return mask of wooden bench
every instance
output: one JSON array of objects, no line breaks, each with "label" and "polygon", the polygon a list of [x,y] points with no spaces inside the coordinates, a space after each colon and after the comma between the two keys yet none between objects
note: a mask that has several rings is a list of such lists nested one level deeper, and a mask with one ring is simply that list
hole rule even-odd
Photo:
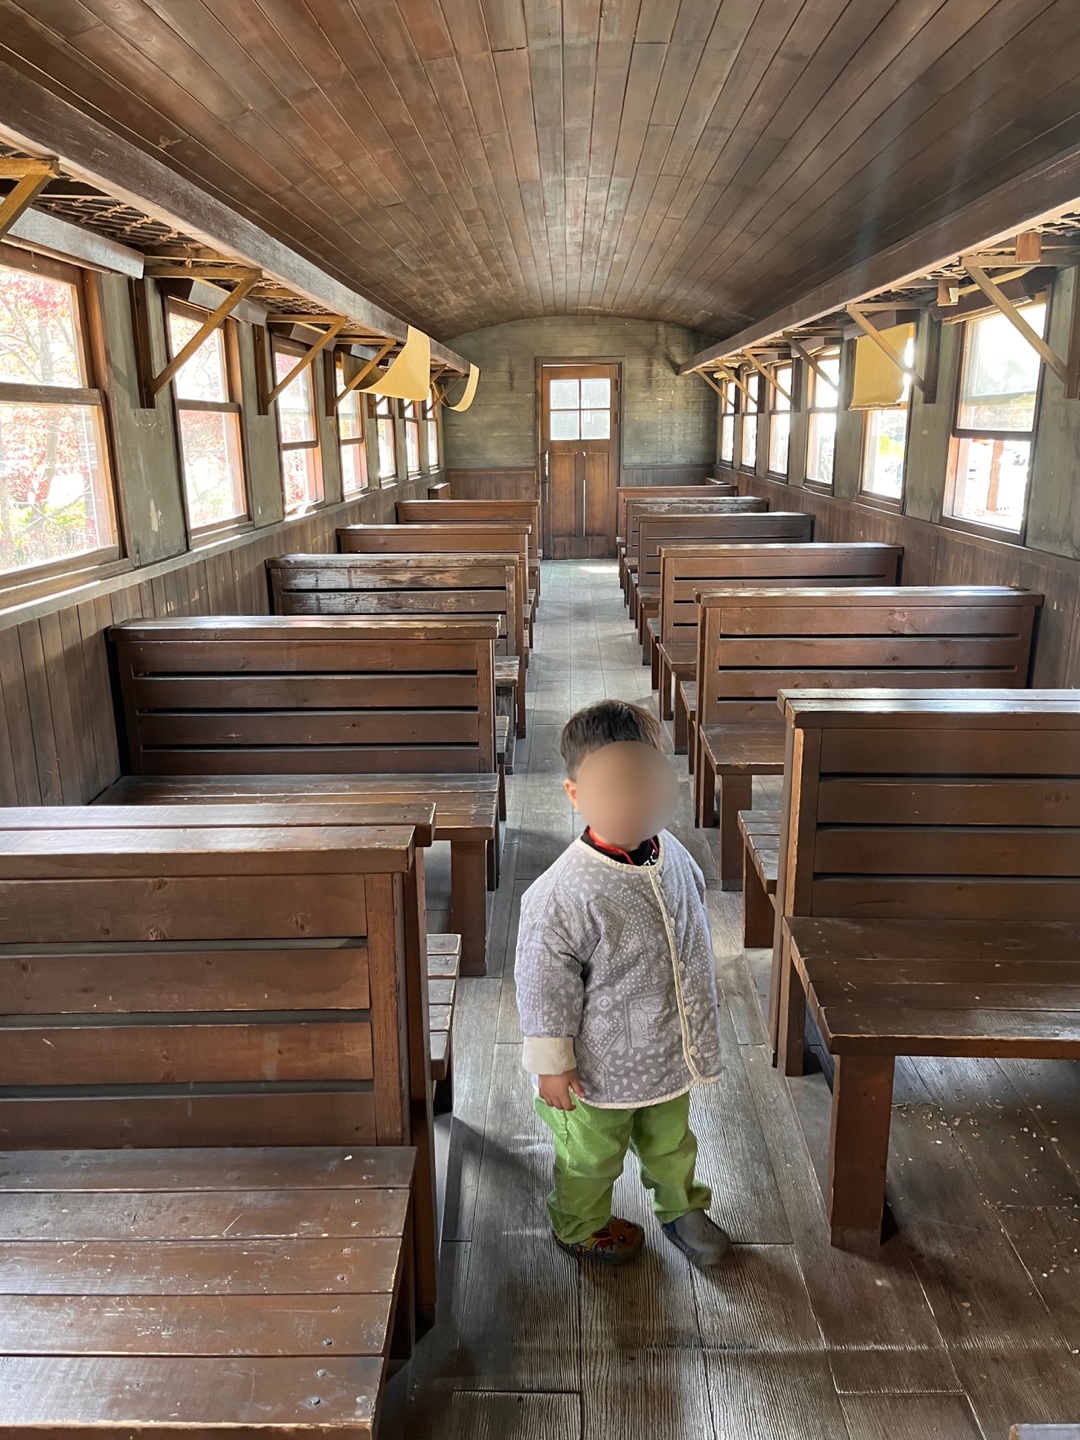
[{"label": "wooden bench", "polygon": [[442,500],[451,498],[451,486],[449,481],[443,481],[428,486],[427,491],[427,499],[430,501]]},{"label": "wooden bench", "polygon": [[353,1435],[374,1435],[389,1358],[411,1349],[415,1257],[411,1207],[415,1152],[409,1145],[408,1068],[401,1004],[405,959],[397,917],[414,847],[408,828],[318,827],[254,823],[214,828],[84,828],[94,810],[58,811],[73,823],[34,828],[19,812],[0,811],[0,991],[6,1038],[0,1052],[0,1289],[5,1292],[0,1337],[0,1423],[12,1434],[140,1433],[153,1429],[293,1435],[317,1422]]},{"label": "wooden bench", "polygon": [[773,947],[775,928],[775,898],[777,885],[780,827],[780,811],[743,811],[738,812],[738,829],[743,841],[743,941],[745,949]]},{"label": "wooden bench", "polygon": [[903,547],[870,543],[831,544],[795,543],[698,545],[680,542],[660,550],[660,600],[658,617],[647,622],[653,634],[654,683],[659,692],[661,719],[675,719],[674,741],[676,754],[687,752],[689,735],[687,707],[675,703],[678,682],[695,680],[699,607],[696,596],[703,591],[766,585],[773,588],[826,582],[830,587],[896,584]]},{"label": "wooden bench", "polygon": [[895,1056],[1080,1059],[1080,854],[1076,843],[1080,802],[1080,695],[1064,691],[976,692],[859,691],[784,695],[790,772],[786,780],[779,891],[783,921],[773,986],[780,1066],[789,1074],[801,1070],[806,1002],[835,1065],[827,1200],[834,1244],[871,1250],[880,1243]]},{"label": "wooden bench", "polygon": [[[631,617],[640,629],[639,592],[642,584],[648,584],[642,577],[640,524],[644,517],[666,517],[708,515],[749,514],[768,512],[768,502],[760,497],[710,494],[700,499],[667,499],[649,496],[631,499],[627,504],[627,547],[625,555],[629,609]],[[680,538],[697,539],[697,534],[692,531],[682,533]],[[655,580],[658,584],[658,566]]]},{"label": "wooden bench", "polygon": [[784,773],[784,729],[775,707],[780,689],[888,685],[920,688],[973,685],[1019,687],[1027,685],[1033,623],[1042,597],[1029,592],[994,586],[767,589],[701,595],[696,727],[695,820],[709,829],[717,824],[717,793],[719,789],[720,877],[725,889],[738,889],[742,878],[738,811],[752,808],[753,776]]},{"label": "wooden bench", "polygon": [[625,556],[627,547],[627,505],[630,500],[646,498],[682,499],[713,498],[720,496],[732,496],[738,493],[737,486],[734,482],[708,478],[696,484],[663,486],[648,486],[620,485],[616,487],[616,550],[620,583],[625,601],[628,597],[626,578]]},{"label": "wooden bench", "polygon": [[512,552],[479,555],[474,553],[433,555],[426,552],[408,555],[380,556],[347,554],[284,555],[267,561],[272,609],[276,614],[293,615],[436,618],[453,615],[497,619],[502,633],[495,660],[496,699],[505,699],[517,739],[526,736],[525,686],[527,657],[524,599],[519,590],[517,556]]},{"label": "wooden bench", "polygon": [[443,496],[445,502],[435,509],[431,501],[397,501],[396,516],[399,524],[463,523],[470,524],[498,524],[517,522],[529,525],[528,568],[530,589],[538,600],[541,592],[540,561],[542,557],[541,538],[540,505],[538,500],[517,500],[452,499]]},{"label": "wooden bench", "polygon": [[[393,555],[416,553],[490,553],[513,552],[519,556],[519,590],[526,597],[525,609],[529,648],[534,644],[535,593],[529,580],[529,562],[531,525],[514,521],[503,523],[442,523],[398,525],[359,524],[342,528],[336,532],[339,552]],[[438,502],[442,512],[447,502]]]},{"label": "wooden bench", "polygon": [[[220,794],[239,799],[238,778],[273,777],[265,793],[280,793],[281,776],[304,776],[292,793],[376,796],[387,803],[445,799],[458,809],[463,826],[439,813],[436,835],[450,840],[452,861],[452,928],[462,934],[466,973],[485,972],[487,884],[496,867],[488,846],[499,838],[489,807],[501,794],[495,763],[493,665],[494,622],[465,620],[380,622],[263,617],[198,617],[184,620],[130,621],[111,629],[124,708],[128,772],[138,776],[185,776],[189,786],[195,777],[221,777]],[[348,780],[334,789],[332,777]]]}]

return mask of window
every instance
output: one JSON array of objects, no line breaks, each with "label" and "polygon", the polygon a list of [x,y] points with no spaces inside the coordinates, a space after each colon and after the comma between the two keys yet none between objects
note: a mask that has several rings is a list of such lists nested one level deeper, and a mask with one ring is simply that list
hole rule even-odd
[{"label": "window", "polygon": [[793,366],[790,362],[776,366],[773,373],[775,383],[769,387],[771,398],[771,407],[769,419],[769,456],[768,467],[771,472],[787,477],[788,473]]},{"label": "window", "polygon": [[575,379],[554,378],[549,381],[549,438],[553,441],[605,440],[611,437],[611,379],[604,377]]},{"label": "window", "polygon": [[[320,503],[323,495],[321,462],[311,365],[306,365],[291,381],[277,399],[279,437],[282,457],[285,515],[297,514]],[[305,352],[301,346],[276,341],[274,347],[275,383],[279,384],[293,374]]]},{"label": "window", "polygon": [[833,482],[840,376],[840,357],[838,351],[828,351],[815,357],[818,367],[827,378],[823,379],[817,372],[808,367],[809,407],[806,480],[809,482],[831,487]]},{"label": "window", "polygon": [[[366,441],[364,430],[362,398],[354,388],[347,393],[336,408],[343,489],[344,497],[367,490],[369,481]],[[336,362],[335,375],[337,394],[341,393],[345,385],[344,368],[340,359]]]},{"label": "window", "polygon": [[421,473],[420,440],[420,410],[417,402],[407,401],[402,403],[404,426],[407,473],[411,476]]},{"label": "window", "polygon": [[[189,527],[195,532],[228,524],[248,516],[240,432],[240,405],[234,401],[233,369],[225,326],[219,326],[178,371],[173,381]],[[176,356],[201,328],[208,312],[171,302],[166,312],[170,355]]]},{"label": "window", "polygon": [[7,259],[6,251],[0,266],[0,573],[55,564],[78,557],[113,558],[118,554],[111,500],[101,394],[94,386],[85,339],[81,275],[78,269],[43,260]]},{"label": "window", "polygon": [[372,413],[375,418],[378,458],[379,481],[395,480],[397,476],[397,449],[395,421],[393,411],[393,403],[390,398],[382,396],[371,396]]},{"label": "window", "polygon": [[736,387],[731,380],[722,380],[721,385],[720,454],[721,461],[729,465],[734,463],[735,413],[735,403]]},{"label": "window", "polygon": [[758,440],[758,413],[760,406],[760,376],[756,373],[745,375],[744,381],[750,396],[743,392],[743,418],[741,456],[741,465],[748,469],[755,469],[757,462]]},{"label": "window", "polygon": [[[891,502],[899,503],[902,499],[906,450],[910,387],[910,378],[903,374],[900,399],[895,405],[867,408],[864,423],[864,451],[861,489],[863,493]],[[911,334],[903,347],[902,356],[908,366],[912,366],[914,355],[914,338]],[[876,343],[867,339],[868,344]]]},{"label": "window", "polygon": [[[960,394],[953,437],[947,510],[954,517],[1018,534],[1023,526],[1041,362],[1038,354],[1004,315],[997,312],[967,323]],[[1023,307],[1024,319],[1042,336],[1046,321],[1046,304],[1040,303]]]},{"label": "window", "polygon": [[437,413],[437,404],[433,392],[430,392],[427,398],[423,403],[423,411],[427,450],[426,451],[427,469],[430,471],[438,469],[440,465],[439,436]]}]

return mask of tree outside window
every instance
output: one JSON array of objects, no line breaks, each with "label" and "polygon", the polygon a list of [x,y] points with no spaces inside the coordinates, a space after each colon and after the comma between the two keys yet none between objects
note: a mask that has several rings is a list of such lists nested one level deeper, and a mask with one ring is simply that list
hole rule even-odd
[{"label": "tree outside window", "polygon": [[[178,371],[172,383],[180,438],[183,475],[189,525],[196,532],[234,523],[248,515],[240,430],[240,406],[234,399],[233,364],[228,352],[230,337],[220,325]],[[167,308],[167,326],[170,352],[174,357],[197,334],[208,312],[172,303]]]},{"label": "tree outside window", "polygon": [[75,268],[43,260],[8,259],[6,251],[0,266],[0,573],[53,564],[78,557],[114,558],[117,553],[101,394],[93,385],[84,332],[81,273]]},{"label": "tree outside window", "polygon": [[[946,509],[952,517],[1018,534],[1023,529],[1041,366],[1040,356],[1004,314],[998,312],[967,322],[960,394],[954,426]],[[1039,336],[1044,334],[1047,310],[1044,302],[1023,307],[1023,316]]]},{"label": "tree outside window", "polygon": [[[277,399],[278,427],[282,462],[285,515],[298,514],[319,504],[323,497],[322,472],[311,365],[309,365],[298,371]],[[274,351],[275,384],[279,384],[293,374],[305,352],[301,346],[275,340]]]}]

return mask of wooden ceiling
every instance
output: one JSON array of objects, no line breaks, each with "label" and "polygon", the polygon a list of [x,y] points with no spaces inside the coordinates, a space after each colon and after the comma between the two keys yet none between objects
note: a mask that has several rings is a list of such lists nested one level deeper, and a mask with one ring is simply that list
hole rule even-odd
[{"label": "wooden ceiling", "polygon": [[501,321],[543,314],[602,313],[680,322],[723,337],[839,271],[1061,151],[1080,145],[1080,4],[1069,0],[408,0],[0,0],[0,57],[196,181],[372,299],[444,339]]}]

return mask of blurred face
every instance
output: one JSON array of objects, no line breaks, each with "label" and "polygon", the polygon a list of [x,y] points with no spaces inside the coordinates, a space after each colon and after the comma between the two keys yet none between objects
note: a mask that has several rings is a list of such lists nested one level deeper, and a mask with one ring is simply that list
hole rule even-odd
[{"label": "blurred face", "polygon": [[590,753],[580,765],[576,780],[565,780],[565,789],[572,803],[598,838],[620,848],[631,850],[670,824],[676,812],[679,795],[678,779],[671,763],[651,745],[639,742],[615,742]]}]

